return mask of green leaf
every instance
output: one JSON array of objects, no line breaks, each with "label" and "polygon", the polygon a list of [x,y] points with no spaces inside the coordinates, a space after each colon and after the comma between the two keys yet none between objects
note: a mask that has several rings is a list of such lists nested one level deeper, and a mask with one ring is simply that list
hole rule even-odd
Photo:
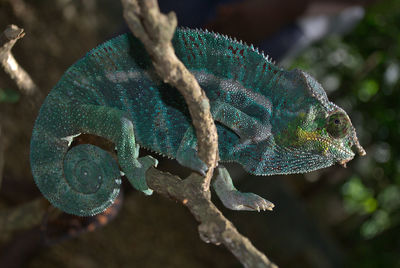
[{"label": "green leaf", "polygon": [[350,180],[343,185],[342,189],[342,193],[344,197],[344,204],[347,210],[352,213],[368,214],[372,213],[376,210],[378,206],[378,202],[374,197],[373,190],[369,188],[364,185],[359,177],[353,176]]},{"label": "green leaf", "polygon": [[20,94],[16,91],[9,89],[1,89],[0,87],[0,104],[1,102],[6,103],[14,103],[18,102],[20,98]]},{"label": "green leaf", "polygon": [[378,84],[375,80],[371,79],[368,79],[363,82],[358,92],[358,96],[361,101],[366,102],[370,100],[374,95],[376,95],[379,89],[379,85]]}]

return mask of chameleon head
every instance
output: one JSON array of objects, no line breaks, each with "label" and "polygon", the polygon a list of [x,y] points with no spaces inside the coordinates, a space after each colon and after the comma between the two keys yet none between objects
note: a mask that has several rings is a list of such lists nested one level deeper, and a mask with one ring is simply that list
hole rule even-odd
[{"label": "chameleon head", "polygon": [[337,109],[325,115],[325,118],[321,119],[317,119],[313,121],[304,120],[301,124],[298,125],[296,131],[298,144],[303,148],[307,148],[311,152],[321,155],[323,157],[338,163],[345,167],[347,162],[353,159],[355,154],[352,149],[354,147],[360,155],[365,155],[365,151],[361,146],[358,141],[355,130],[348,116],[341,108],[337,107]]},{"label": "chameleon head", "polygon": [[321,85],[310,75],[302,71],[294,70],[303,82],[306,89],[312,99],[317,100],[310,107],[307,116],[309,117],[297,126],[298,141],[306,143],[310,143],[312,148],[319,154],[322,154],[323,157],[338,163],[345,167],[347,162],[353,159],[355,154],[352,149],[354,145],[357,152],[362,156],[366,154],[365,150],[360,145],[354,128],[349,117],[346,112],[335,104],[329,101],[325,92]]},{"label": "chameleon head", "polygon": [[[302,71],[294,70],[289,72],[284,72],[281,76],[275,92],[284,92],[275,99],[276,106],[280,108],[273,112],[271,118],[271,134],[268,138],[253,145],[249,145],[243,149],[239,161],[248,172],[258,175],[301,173],[309,172],[338,163],[345,167],[347,162],[354,158],[353,146],[360,155],[366,155],[358,141],[355,130],[348,116],[344,110],[328,100],[327,96],[321,85],[314,78]],[[281,99],[285,99],[285,105],[280,105]]]}]

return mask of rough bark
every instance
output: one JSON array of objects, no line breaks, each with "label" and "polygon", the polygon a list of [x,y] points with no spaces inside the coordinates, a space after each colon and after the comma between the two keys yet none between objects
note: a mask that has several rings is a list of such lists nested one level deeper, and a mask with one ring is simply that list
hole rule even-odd
[{"label": "rough bark", "polygon": [[246,267],[277,267],[264,254],[257,250],[247,238],[241,235],[230,221],[226,219],[210,200],[209,186],[213,170],[218,160],[218,142],[215,124],[210,112],[210,107],[208,99],[194,77],[185,67],[176,56],[171,42],[177,23],[176,15],[172,12],[167,15],[161,14],[156,0],[122,0],[124,11],[124,17],[133,34],[141,40],[152,59],[153,63],[158,74],[165,82],[177,88],[184,97],[189,108],[198,141],[199,157],[210,167],[205,179],[194,172],[184,180],[170,174],[161,172],[153,168],[147,172],[147,181],[150,188],[162,195],[179,201],[188,208],[200,224],[198,228],[201,239],[207,243],[224,244],[239,260]]},{"label": "rough bark", "polygon": [[178,89],[184,97],[189,109],[196,132],[198,142],[199,156],[209,167],[203,186],[204,190],[208,190],[213,171],[218,159],[218,139],[215,125],[210,112],[210,108],[208,99],[204,92],[200,87],[193,75],[188,71],[180,60],[176,56],[171,41],[174,34],[177,23],[175,13],[171,12],[167,15],[160,13],[158,6],[157,1],[122,1],[124,8],[124,17],[134,35],[142,41],[153,61],[154,66],[159,76],[166,82]]},{"label": "rough bark", "polygon": [[199,175],[194,173],[184,180],[182,180],[178,177],[152,168],[147,173],[147,180],[149,187],[158,193],[166,197],[179,201],[189,209],[192,214],[200,224],[198,228],[201,239],[207,243],[212,243],[218,245],[222,244],[241,262],[244,267],[260,267],[276,268],[277,266],[267,258],[264,254],[254,247],[250,240],[239,233],[233,224],[228,220],[224,216],[211,201],[209,195],[200,188],[203,178]]}]

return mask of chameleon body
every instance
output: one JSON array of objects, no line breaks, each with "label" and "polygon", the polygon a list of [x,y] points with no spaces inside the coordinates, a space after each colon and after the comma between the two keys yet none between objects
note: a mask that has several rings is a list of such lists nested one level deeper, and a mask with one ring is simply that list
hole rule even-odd
[{"label": "chameleon body", "polygon": [[[31,142],[31,166],[35,181],[42,193],[55,206],[69,213],[85,216],[98,214],[111,205],[118,194],[121,182],[119,165],[123,173],[136,189],[151,194],[145,180],[145,171],[158,162],[150,156],[138,157],[139,145],[168,157],[177,159],[180,164],[204,173],[208,168],[197,156],[197,147],[195,134],[187,107],[182,96],[173,88],[162,82],[155,72],[150,59],[141,43],[129,33],[108,41],[94,49],[68,69],[46,99],[41,108],[33,130]],[[303,173],[330,166],[337,162],[343,164],[355,157],[351,147],[355,146],[360,154],[365,154],[357,139],[355,131],[346,113],[328,99],[321,85],[305,72],[298,70],[286,71],[276,66],[262,53],[250,46],[222,35],[200,30],[178,29],[172,42],[178,57],[194,75],[210,100],[211,111],[217,125],[220,160],[239,162],[248,173],[260,175]],[[225,205],[229,208],[247,210],[272,209],[272,203],[252,193],[242,193],[236,190],[226,169],[221,167],[214,183],[214,188]],[[97,135],[114,142],[119,164],[106,151],[86,143],[71,148],[73,138],[83,133]]]}]

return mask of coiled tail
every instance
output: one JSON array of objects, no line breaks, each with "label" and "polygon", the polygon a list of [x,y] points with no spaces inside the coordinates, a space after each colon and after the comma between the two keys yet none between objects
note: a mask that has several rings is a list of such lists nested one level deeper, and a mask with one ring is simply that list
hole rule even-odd
[{"label": "coiled tail", "polygon": [[70,140],[63,138],[64,132],[69,128],[68,123],[62,127],[57,126],[67,121],[63,120],[56,120],[57,116],[52,117],[46,116],[46,107],[42,109],[34,128],[31,141],[31,152],[30,156],[32,172],[36,183],[43,195],[56,207],[70,214],[81,216],[91,216],[100,213],[110,206],[119,194],[121,181],[119,168],[116,162],[110,154],[99,147],[89,144],[81,144],[70,148]]}]

